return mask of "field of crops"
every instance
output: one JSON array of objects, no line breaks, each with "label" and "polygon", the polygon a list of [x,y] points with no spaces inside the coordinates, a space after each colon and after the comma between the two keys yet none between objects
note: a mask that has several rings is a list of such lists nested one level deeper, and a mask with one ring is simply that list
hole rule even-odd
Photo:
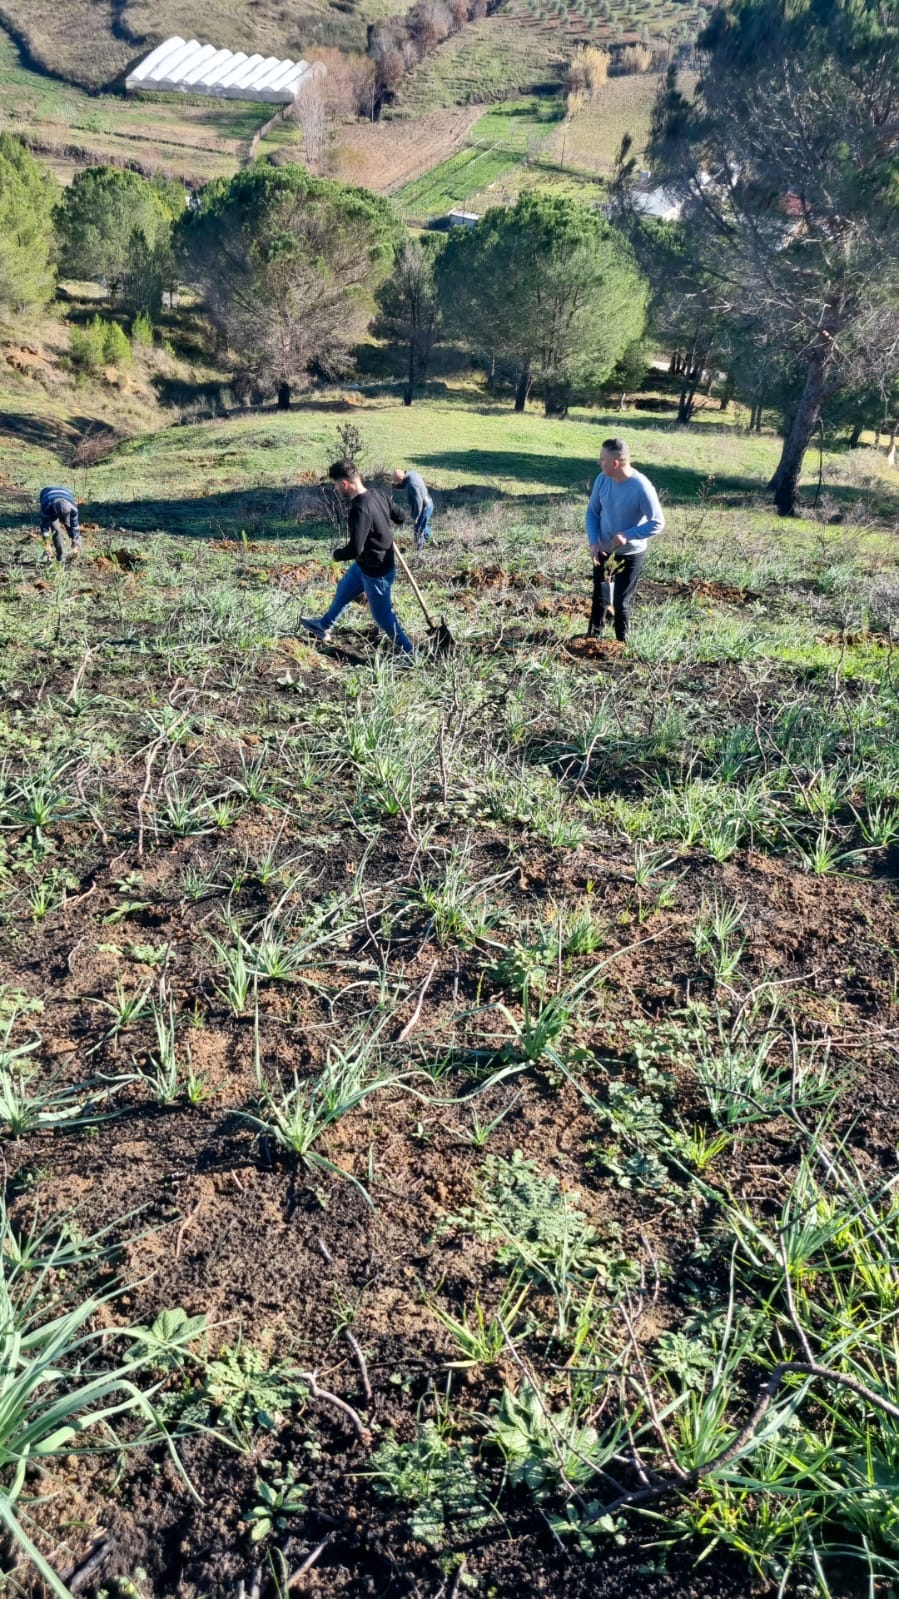
[{"label": "field of crops", "polygon": [[673,0],[588,0],[507,0],[500,14],[515,17],[520,23],[541,30],[547,30],[558,40],[574,43],[616,44],[640,38],[642,33],[657,40],[694,37],[710,7],[706,4],[682,5]]},{"label": "field of crops", "polygon": [[[168,431],[81,473],[87,549],[69,569],[41,567],[25,498],[63,467],[35,444],[0,483],[0,1137],[0,1269],[7,1336],[0,1380],[0,1497],[10,1591],[36,1593],[35,1567],[77,1592],[140,1599],[171,1595],[522,1599],[745,1599],[765,1595],[888,1599],[899,1582],[896,1313],[899,1306],[896,874],[899,839],[896,488],[874,455],[829,458],[818,513],[783,530],[762,497],[777,441],[735,434],[720,420],[679,432],[636,412],[552,423],[459,405],[357,409],[365,461],[411,455],[436,487],[435,545],[414,560],[429,603],[459,639],[456,655],[403,668],[376,646],[366,612],[354,607],[326,649],[306,644],[296,617],[319,612],[333,585],[335,526],[316,490],[291,487],[336,452],[338,415],[324,408]],[[663,489],[668,526],[650,552],[628,653],[582,638],[590,583],[581,520],[597,442],[614,427]],[[411,590],[397,582],[403,622],[422,638]]]},{"label": "field of crops", "polygon": [[471,196],[487,190],[529,154],[535,155],[563,113],[563,105],[558,97],[548,96],[541,99],[533,98],[505,103],[481,116],[469,129],[466,146],[425,174],[402,187],[394,196],[404,217],[423,221],[464,205]]}]

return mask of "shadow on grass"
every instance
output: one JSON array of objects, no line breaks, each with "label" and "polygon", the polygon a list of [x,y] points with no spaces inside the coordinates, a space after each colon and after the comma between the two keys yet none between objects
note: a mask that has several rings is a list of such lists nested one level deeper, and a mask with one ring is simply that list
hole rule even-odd
[{"label": "shadow on grass", "polygon": [[[470,449],[417,455],[417,464],[423,468],[463,471],[504,478],[524,484],[548,484],[559,490],[586,492],[585,485],[593,483],[597,470],[596,462],[585,456],[579,459],[521,452]],[[672,500],[697,500],[701,490],[708,488],[709,473],[700,470],[675,466],[656,466],[648,461],[645,465],[656,487]],[[764,492],[764,485],[758,478],[721,474],[714,477],[715,490],[734,493]],[[484,484],[484,494],[501,498],[510,497]]]},{"label": "shadow on grass", "polygon": [[[125,501],[89,501],[79,504],[82,524],[96,523],[104,532],[141,533],[163,532],[180,537],[213,540],[238,540],[244,537],[255,542],[302,538],[328,548],[343,541],[332,524],[314,515],[298,518],[292,491],[279,488],[248,488],[197,496],[150,497]],[[558,493],[513,494],[478,482],[444,492],[434,490],[438,510],[507,502],[522,509],[552,506],[559,498]],[[0,530],[15,531],[33,530],[37,515],[36,495],[34,508],[14,509],[8,505],[0,514]]]},{"label": "shadow on grass", "polygon": [[50,450],[62,457],[67,456],[77,442],[79,435],[86,435],[97,427],[96,420],[84,417],[74,416],[61,420],[24,413],[5,411],[0,416],[0,438],[7,437],[19,443],[26,443]]}]

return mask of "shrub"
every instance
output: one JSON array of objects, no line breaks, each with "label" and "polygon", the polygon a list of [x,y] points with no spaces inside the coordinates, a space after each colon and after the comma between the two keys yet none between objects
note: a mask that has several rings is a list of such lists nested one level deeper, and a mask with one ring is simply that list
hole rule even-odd
[{"label": "shrub", "polygon": [[607,78],[610,61],[609,53],[596,46],[586,45],[577,47],[568,66],[567,77],[567,87],[572,91],[592,94],[604,84]]},{"label": "shrub", "polygon": [[131,345],[127,336],[119,324],[115,322],[108,322],[104,327],[103,355],[106,361],[113,366],[120,367],[130,365],[132,358]]},{"label": "shrub", "polygon": [[154,333],[152,319],[144,313],[138,313],[133,320],[131,333],[132,345],[151,347],[153,343]]},{"label": "shrub", "polygon": [[83,328],[72,327],[70,334],[70,358],[75,366],[91,373],[96,373],[106,364],[122,367],[130,364],[132,355],[130,342],[122,329],[116,322],[106,322],[97,315]]},{"label": "shrub", "polygon": [[645,74],[651,70],[653,62],[653,52],[646,45],[638,44],[626,48],[619,53],[618,64],[622,74]]},{"label": "shrub", "polygon": [[70,357],[75,366],[91,373],[99,371],[104,362],[104,325],[99,317],[95,317],[86,327],[72,327],[70,334]]}]

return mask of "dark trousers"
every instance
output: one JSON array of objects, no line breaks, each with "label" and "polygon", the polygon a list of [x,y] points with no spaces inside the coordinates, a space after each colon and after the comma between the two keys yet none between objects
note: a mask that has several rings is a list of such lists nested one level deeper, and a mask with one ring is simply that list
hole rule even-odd
[{"label": "dark trousers", "polygon": [[[622,642],[626,640],[636,590],[646,556],[646,551],[622,555],[616,553],[614,559],[616,571],[611,580],[613,594],[614,626],[615,638]],[[590,623],[590,631],[595,635],[601,634],[605,620],[605,600],[603,589],[609,557],[603,557],[593,568],[593,592]]]}]

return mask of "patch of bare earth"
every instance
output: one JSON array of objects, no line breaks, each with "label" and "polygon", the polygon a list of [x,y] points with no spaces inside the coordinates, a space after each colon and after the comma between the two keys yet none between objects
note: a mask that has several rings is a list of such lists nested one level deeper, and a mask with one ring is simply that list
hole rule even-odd
[{"label": "patch of bare earth", "polygon": [[423,174],[450,156],[464,144],[468,131],[484,109],[476,105],[435,112],[422,117],[374,123],[360,123],[343,129],[334,152],[334,174],[340,181],[363,185],[379,193],[390,193]]}]

